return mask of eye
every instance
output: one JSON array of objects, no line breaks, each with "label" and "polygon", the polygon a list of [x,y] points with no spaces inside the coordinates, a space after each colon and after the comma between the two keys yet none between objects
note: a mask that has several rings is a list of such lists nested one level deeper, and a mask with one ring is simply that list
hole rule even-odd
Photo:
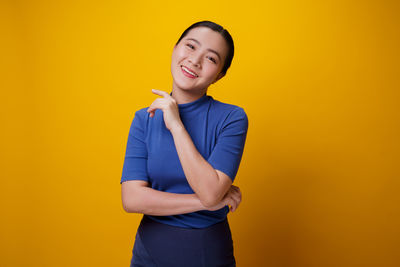
[{"label": "eye", "polygon": [[194,49],[194,46],[190,44],[187,44],[185,45],[191,49]]},{"label": "eye", "polygon": [[212,57],[208,57],[208,59],[214,63],[216,63],[216,60]]}]

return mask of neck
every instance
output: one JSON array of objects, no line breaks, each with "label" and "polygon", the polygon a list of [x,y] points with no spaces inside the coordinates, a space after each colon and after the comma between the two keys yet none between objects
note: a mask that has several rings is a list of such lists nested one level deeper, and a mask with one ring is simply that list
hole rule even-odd
[{"label": "neck", "polygon": [[200,98],[205,94],[206,94],[207,90],[191,91],[187,91],[174,87],[172,91],[172,97],[176,100],[177,104],[183,104],[192,102]]}]

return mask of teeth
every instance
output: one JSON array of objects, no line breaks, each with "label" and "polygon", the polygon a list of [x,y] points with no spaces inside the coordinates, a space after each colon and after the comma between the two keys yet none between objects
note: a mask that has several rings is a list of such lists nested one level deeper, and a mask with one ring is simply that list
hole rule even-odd
[{"label": "teeth", "polygon": [[197,77],[198,75],[190,71],[184,66],[182,66],[183,69],[190,74]]}]

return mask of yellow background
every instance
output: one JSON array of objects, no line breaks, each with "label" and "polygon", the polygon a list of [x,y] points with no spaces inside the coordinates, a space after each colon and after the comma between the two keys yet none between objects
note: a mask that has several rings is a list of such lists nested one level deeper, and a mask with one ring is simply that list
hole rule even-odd
[{"label": "yellow background", "polygon": [[0,266],[129,266],[134,238],[141,215],[123,212],[120,195],[120,180],[129,127],[135,111],[150,104],[154,98],[150,88],[171,90],[170,58],[173,46],[184,29],[194,22],[205,19],[214,21],[228,28],[235,40],[236,54],[227,75],[207,92],[216,99],[241,106],[246,110],[250,123],[246,146],[236,183],[243,191],[243,202],[237,211],[229,215],[238,266],[307,267],[400,266],[400,167],[399,46],[400,10],[399,1],[211,1],[18,1],[4,0],[0,2],[1,174]]}]

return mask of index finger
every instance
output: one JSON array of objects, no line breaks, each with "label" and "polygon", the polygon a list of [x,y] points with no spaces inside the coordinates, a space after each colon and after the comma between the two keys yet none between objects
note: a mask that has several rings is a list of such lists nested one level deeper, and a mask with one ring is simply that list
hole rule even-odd
[{"label": "index finger", "polygon": [[170,97],[170,96],[167,92],[155,89],[152,89],[152,92],[155,94],[162,96],[166,98]]}]

